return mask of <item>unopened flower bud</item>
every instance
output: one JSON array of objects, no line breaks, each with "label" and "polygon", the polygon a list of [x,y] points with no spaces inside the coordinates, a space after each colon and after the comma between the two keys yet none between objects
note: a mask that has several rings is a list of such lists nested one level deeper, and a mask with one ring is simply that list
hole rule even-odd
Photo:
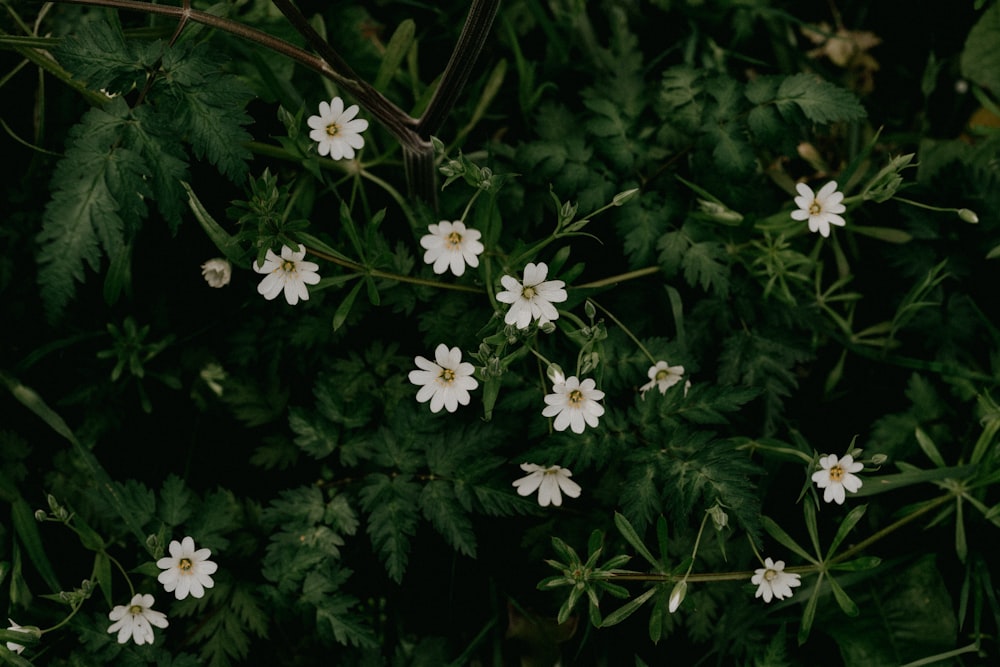
[{"label": "unopened flower bud", "polygon": [[728,524],[728,515],[718,503],[707,511],[712,519],[715,529],[719,531],[723,530]]},{"label": "unopened flower bud", "polygon": [[888,456],[884,454],[876,454],[871,458],[873,465],[882,465],[888,460]]},{"label": "unopened flower bud", "polygon": [[635,198],[639,192],[639,188],[635,188],[616,194],[611,202],[615,206],[621,206]]},{"label": "unopened flower bud", "polygon": [[596,315],[596,308],[594,304],[589,300],[584,303],[585,313],[587,315],[588,319],[593,320]]},{"label": "unopened flower bud", "polygon": [[552,322],[547,322],[543,324],[538,328],[545,334],[550,334],[554,332],[556,328],[555,324]]},{"label": "unopened flower bud", "polygon": [[44,510],[40,509],[35,511],[34,516],[36,521],[41,522],[46,521],[48,514]]},{"label": "unopened flower bud", "polygon": [[201,265],[202,275],[210,287],[216,288],[220,288],[229,284],[231,278],[232,268],[230,262],[223,258],[214,258],[208,260]]},{"label": "unopened flower bud", "polygon": [[680,580],[674,587],[670,595],[668,605],[668,609],[670,613],[676,612],[686,595],[687,585],[686,580]]},{"label": "unopened flower bud", "polygon": [[979,221],[978,215],[972,210],[966,208],[958,209],[958,215],[960,219],[968,223],[977,224]]},{"label": "unopened flower bud", "polygon": [[549,380],[554,384],[561,384],[565,382],[565,376],[560,366],[553,363],[548,366],[546,370],[546,374]]}]

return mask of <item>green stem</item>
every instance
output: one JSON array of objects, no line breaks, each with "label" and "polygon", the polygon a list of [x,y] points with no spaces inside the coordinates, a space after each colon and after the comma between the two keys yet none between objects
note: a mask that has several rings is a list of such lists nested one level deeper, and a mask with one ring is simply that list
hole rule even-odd
[{"label": "green stem", "polygon": [[588,299],[593,305],[608,316],[637,346],[645,355],[651,363],[655,365],[657,361],[648,350],[630,330],[607,309],[593,299]]},{"label": "green stem", "polygon": [[580,289],[593,289],[615,285],[619,283],[640,278],[658,273],[661,271],[659,267],[653,266],[635,270],[580,285],[576,285],[575,288]]},{"label": "green stem", "polygon": [[344,267],[363,275],[368,275],[373,277],[394,280],[398,282],[421,285],[443,289],[478,294],[482,294],[483,290],[473,287],[408,276],[374,269],[370,269],[361,264],[351,261],[342,259],[307,246],[308,252],[327,261]]}]

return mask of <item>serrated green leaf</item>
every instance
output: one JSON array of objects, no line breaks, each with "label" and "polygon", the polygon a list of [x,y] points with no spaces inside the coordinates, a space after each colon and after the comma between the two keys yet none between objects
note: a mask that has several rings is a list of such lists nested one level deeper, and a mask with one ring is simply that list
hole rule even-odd
[{"label": "serrated green leaf", "polygon": [[129,111],[123,100],[115,99],[103,109],[92,109],[70,130],[66,154],[57,166],[52,182],[53,195],[45,210],[42,230],[37,239],[41,247],[38,255],[39,279],[46,308],[50,317],[58,317],[75,293],[75,283],[85,281],[84,264],[97,271],[102,255],[116,256],[123,248],[127,231],[134,233],[147,211],[142,198],[152,196],[147,184],[150,173],[140,155],[123,146],[124,128]]},{"label": "serrated green leaf", "polygon": [[407,475],[399,475],[392,478],[380,473],[374,473],[367,476],[360,494],[362,508],[369,514],[367,530],[376,551],[382,559],[391,578],[398,583],[402,581],[408,561],[410,546],[410,539],[415,533],[417,527],[420,487]]},{"label": "serrated green leaf", "polygon": [[168,527],[180,526],[188,519],[193,509],[193,495],[187,488],[183,480],[175,474],[171,474],[164,482],[160,492],[159,516]]},{"label": "serrated green leaf", "polygon": [[424,516],[445,539],[451,547],[462,554],[472,558],[476,558],[476,541],[472,524],[457,501],[449,483],[439,480],[432,480],[425,485],[420,495],[419,503]]},{"label": "serrated green leaf", "polygon": [[163,115],[173,119],[173,126],[179,134],[190,142],[195,156],[200,159],[205,158],[236,183],[245,175],[251,154],[244,144],[252,138],[243,126],[251,123],[252,119],[245,113],[245,107],[251,96],[250,92],[235,76],[219,71],[216,59],[207,53],[206,47],[185,41],[181,46],[170,49],[164,53],[162,62],[164,90],[157,97],[162,97]]},{"label": "serrated green leaf", "polygon": [[811,121],[821,123],[859,120],[865,117],[866,113],[853,94],[813,75],[802,73],[787,77],[779,86],[774,102],[782,115],[788,117],[788,108],[793,107],[799,109]]},{"label": "serrated green leaf", "polygon": [[150,49],[147,45],[127,43],[118,20],[106,21],[90,21],[81,23],[75,33],[61,42],[55,52],[59,62],[79,80],[84,81],[93,90],[102,90],[109,94],[125,93],[145,82],[148,70],[156,59],[155,52],[162,48],[160,41]]}]

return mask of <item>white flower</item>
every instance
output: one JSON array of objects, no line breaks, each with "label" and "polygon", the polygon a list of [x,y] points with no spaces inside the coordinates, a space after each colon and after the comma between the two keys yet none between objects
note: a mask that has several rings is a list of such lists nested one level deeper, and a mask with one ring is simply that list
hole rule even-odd
[{"label": "white flower", "polygon": [[474,367],[471,363],[463,362],[461,350],[457,347],[450,348],[440,343],[435,350],[435,363],[421,356],[415,357],[415,362],[420,370],[411,371],[408,376],[411,383],[421,386],[415,399],[421,403],[429,401],[431,411],[437,413],[443,407],[449,412],[455,412],[459,404],[468,405],[470,401],[469,391],[475,389],[479,384],[473,376]]},{"label": "white flower", "polygon": [[796,189],[800,195],[794,198],[794,202],[799,208],[791,212],[791,217],[796,220],[808,220],[809,231],[820,232],[823,237],[828,237],[830,233],[830,225],[842,226],[846,224],[844,218],[837,214],[845,212],[846,207],[841,203],[844,197],[843,193],[837,191],[837,184],[834,180],[825,185],[814,195],[813,190],[803,183],[796,184]]},{"label": "white flower", "polygon": [[517,480],[511,484],[517,488],[517,493],[521,496],[527,496],[538,490],[538,501],[541,507],[545,507],[549,505],[562,506],[561,492],[572,498],[578,498],[581,492],[581,487],[569,477],[573,476],[570,470],[556,465],[545,467],[534,464],[522,463],[519,468],[530,474]]},{"label": "white flower", "polygon": [[356,149],[360,150],[364,145],[364,140],[360,133],[366,130],[369,124],[367,120],[355,118],[360,108],[355,104],[345,109],[343,100],[339,97],[334,97],[329,104],[324,101],[319,104],[319,116],[311,116],[306,120],[311,129],[310,138],[318,143],[318,151],[321,156],[329,155],[333,160],[354,159]]},{"label": "white flower", "polygon": [[661,394],[665,394],[666,390],[678,383],[682,379],[684,372],[684,366],[669,366],[667,362],[660,360],[653,366],[649,368],[648,373],[650,381],[639,388],[642,394],[656,386]]},{"label": "white flower", "polygon": [[196,598],[204,597],[204,589],[214,587],[214,582],[210,575],[216,572],[217,564],[207,559],[212,553],[208,548],[196,549],[192,536],[185,536],[181,542],[174,540],[168,546],[170,556],[159,559],[155,565],[165,571],[159,573],[158,580],[167,592],[174,592],[178,600],[186,598],[189,593]]},{"label": "white flower", "polygon": [[[25,650],[25,646],[17,643],[8,641],[6,644],[6,648],[10,651],[20,654]],[[12,619],[8,618],[10,625],[6,630],[13,631],[21,631],[27,634],[27,632],[21,630],[23,626],[16,623]]]},{"label": "white flower", "polygon": [[423,258],[425,263],[433,265],[433,271],[437,274],[442,274],[449,269],[456,276],[463,276],[466,265],[473,268],[477,267],[479,263],[478,257],[484,250],[483,244],[479,241],[481,234],[478,230],[467,228],[462,221],[443,221],[427,226],[430,233],[420,238],[420,244],[426,251]]},{"label": "white flower", "polygon": [[546,405],[542,413],[546,418],[555,416],[554,427],[557,431],[564,431],[568,426],[577,434],[582,433],[586,425],[597,427],[600,416],[606,411],[597,401],[604,397],[604,392],[596,389],[595,381],[589,378],[581,381],[575,376],[570,376],[565,382],[553,384],[553,393],[543,397]]},{"label": "white flower", "polygon": [[764,562],[765,567],[757,569],[751,579],[751,583],[758,586],[755,598],[762,597],[767,604],[774,598],[780,600],[787,597],[791,597],[793,593],[792,588],[801,585],[800,574],[784,572],[785,562],[780,560],[773,563],[772,558],[766,558]]},{"label": "white flower", "polygon": [[545,281],[549,267],[543,263],[525,265],[523,283],[512,276],[506,275],[501,278],[501,284],[506,290],[495,295],[498,302],[512,304],[504,319],[505,323],[509,325],[516,324],[518,329],[525,329],[533,319],[538,320],[539,326],[558,318],[558,313],[552,303],[567,301],[567,292],[563,289],[565,284],[562,280]]},{"label": "white flower", "polygon": [[109,619],[115,622],[107,629],[109,633],[118,632],[117,641],[121,644],[127,643],[130,636],[138,645],[154,643],[154,634],[151,624],[164,629],[169,625],[164,613],[152,609],[154,599],[152,595],[146,594],[136,594],[128,605],[115,606],[109,614]]},{"label": "white flower", "polygon": [[220,288],[229,284],[231,277],[231,266],[230,262],[222,258],[213,258],[201,265],[202,274],[209,286],[215,288]]},{"label": "white flower", "polygon": [[828,503],[832,501],[842,505],[845,500],[845,489],[853,493],[857,492],[863,484],[862,480],[853,474],[863,469],[863,463],[853,461],[852,455],[846,455],[840,459],[834,454],[819,458],[819,463],[822,469],[815,472],[812,476],[812,481],[816,482],[819,488],[824,489],[824,501]]},{"label": "white flower", "polygon": [[268,249],[263,267],[254,262],[253,267],[256,272],[267,275],[258,286],[257,291],[269,301],[275,298],[284,290],[286,300],[289,305],[296,305],[299,299],[308,300],[309,296],[306,285],[315,285],[321,280],[317,272],[319,267],[316,263],[305,261],[305,247],[297,253],[287,246],[283,246],[280,258]]}]

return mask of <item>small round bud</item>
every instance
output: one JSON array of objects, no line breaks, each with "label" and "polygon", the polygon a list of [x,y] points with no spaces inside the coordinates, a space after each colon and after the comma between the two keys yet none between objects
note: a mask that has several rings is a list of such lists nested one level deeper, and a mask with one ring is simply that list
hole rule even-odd
[{"label": "small round bud", "polygon": [[884,454],[876,454],[871,458],[873,465],[882,465],[888,460],[888,456]]},{"label": "small round bud", "polygon": [[556,328],[555,324],[552,322],[547,322],[539,327],[542,332],[546,334],[550,334],[554,332]]},{"label": "small round bud", "polygon": [[960,219],[968,223],[977,224],[979,221],[978,215],[973,211],[967,208],[959,209],[957,213]]},{"label": "small round bud", "polygon": [[39,522],[43,522],[47,519],[48,515],[44,510],[40,509],[35,511],[34,516],[35,520]]}]

